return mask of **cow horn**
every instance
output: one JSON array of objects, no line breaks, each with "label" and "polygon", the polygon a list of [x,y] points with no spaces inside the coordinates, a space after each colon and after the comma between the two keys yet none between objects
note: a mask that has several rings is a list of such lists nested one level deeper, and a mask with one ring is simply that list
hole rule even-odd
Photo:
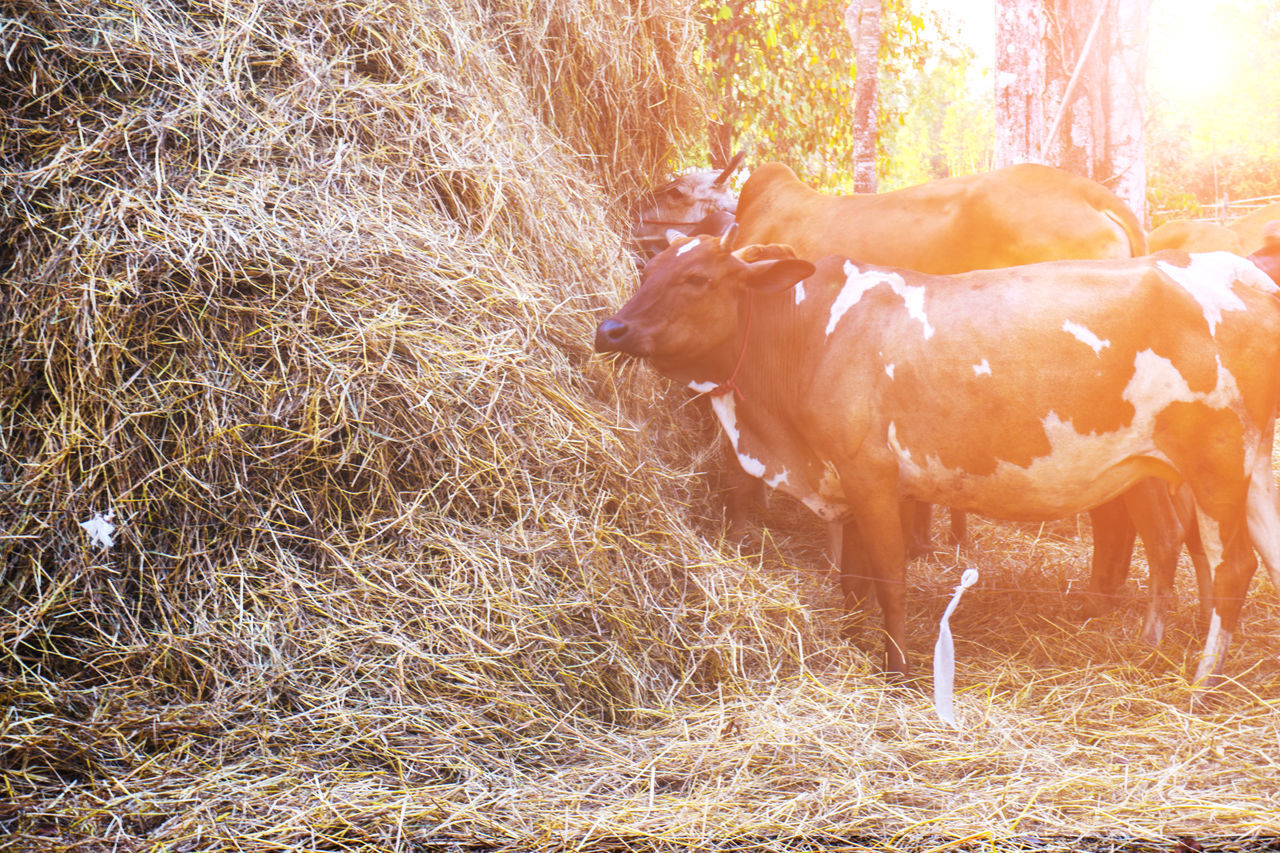
[{"label": "cow horn", "polygon": [[745,151],[739,151],[733,157],[725,169],[720,172],[713,182],[714,187],[722,185],[739,166],[745,155]]},{"label": "cow horn", "polygon": [[732,251],[732,247],[738,231],[738,224],[735,220],[729,227],[721,237],[720,247],[724,252]]}]

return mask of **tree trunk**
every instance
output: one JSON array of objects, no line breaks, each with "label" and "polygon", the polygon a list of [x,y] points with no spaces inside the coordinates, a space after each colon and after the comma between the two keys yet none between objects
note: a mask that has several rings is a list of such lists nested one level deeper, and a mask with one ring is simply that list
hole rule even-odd
[{"label": "tree trunk", "polygon": [[881,0],[854,0],[845,9],[845,22],[854,45],[856,71],[853,122],[855,147],[854,154],[854,192],[875,192],[877,188],[876,156],[877,152],[877,131],[878,61],[881,38]]},{"label": "tree trunk", "polygon": [[1048,163],[1103,183],[1122,197],[1144,223],[1146,216],[1146,185],[1144,119],[1147,18],[1151,0],[997,0],[996,111],[996,167],[1029,160]]},{"label": "tree trunk", "polygon": [[1108,149],[1110,170],[1116,177],[1112,189],[1135,211],[1141,223],[1147,224],[1145,145],[1145,122],[1147,46],[1149,33],[1148,18],[1151,0],[1116,0],[1115,48],[1112,52],[1107,90],[1110,99],[1107,124],[1110,134]]},{"label": "tree trunk", "polygon": [[1016,163],[1041,160],[1041,146],[1045,137],[1046,58],[1045,53],[1046,18],[1041,0],[997,0],[996,5],[995,114],[996,124],[994,166],[998,168]]}]

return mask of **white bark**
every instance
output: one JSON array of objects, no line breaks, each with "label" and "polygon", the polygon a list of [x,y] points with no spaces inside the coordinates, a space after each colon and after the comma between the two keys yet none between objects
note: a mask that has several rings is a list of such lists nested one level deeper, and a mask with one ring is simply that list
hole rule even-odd
[{"label": "white bark", "polygon": [[853,170],[855,192],[875,192],[877,187],[876,158],[877,148],[878,59],[881,37],[881,0],[854,0],[845,9],[845,22],[854,46],[856,71],[853,122],[855,148]]},{"label": "white bark", "polygon": [[1042,0],[995,0],[996,29],[995,86],[996,128],[994,166],[998,168],[1016,163],[1040,160],[1040,148],[1045,136],[1046,57],[1045,50],[1046,17]]},{"label": "white bark", "polygon": [[1110,58],[1108,89],[1110,100],[1107,122],[1109,130],[1108,156],[1116,178],[1112,188],[1136,213],[1140,222],[1147,223],[1145,145],[1145,107],[1146,99],[1145,76],[1147,57],[1149,0],[1113,0],[1116,6],[1114,34],[1114,49]]}]

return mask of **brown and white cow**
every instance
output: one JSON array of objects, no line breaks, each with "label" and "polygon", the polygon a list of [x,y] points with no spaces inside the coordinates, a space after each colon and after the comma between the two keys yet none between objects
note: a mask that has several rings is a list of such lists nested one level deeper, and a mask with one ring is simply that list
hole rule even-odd
[{"label": "brown and white cow", "polygon": [[[791,169],[777,162],[758,166],[743,186],[737,205],[738,246],[775,243],[790,245],[799,257],[813,262],[828,254],[844,255],[862,262],[947,274],[1055,260],[1133,257],[1146,254],[1145,234],[1136,216],[1115,193],[1094,181],[1042,164],[1019,164],[981,174],[948,178],[887,193],[834,196],[817,192],[800,181]],[[1172,573],[1186,533],[1187,521],[1180,522],[1166,485],[1149,482],[1127,497],[1091,510],[1095,544],[1087,611],[1095,613],[1127,575],[1135,534],[1142,536],[1154,574]],[[911,552],[928,550],[928,504],[920,504],[912,529]],[[1141,635],[1151,643],[1159,642],[1163,617],[1154,600]],[[952,533],[957,541],[965,541],[964,513],[952,508]]]},{"label": "brown and white cow", "polygon": [[[904,496],[1016,520],[1056,519],[1107,503],[1149,476],[1190,485],[1213,572],[1213,614],[1194,680],[1205,687],[1218,680],[1258,552],[1274,575],[1280,568],[1280,526],[1269,456],[1280,385],[1280,306],[1276,286],[1252,264],[1230,255],[1169,255],[1110,261],[1067,261],[941,277],[829,257],[812,264],[777,248],[748,247],[735,252],[714,237],[680,239],[647,265],[639,291],[596,331],[596,350],[635,355],[672,379],[706,390],[745,470],[803,502],[824,519],[850,523],[863,533],[886,632],[886,667],[905,674],[905,552],[898,502]],[[843,573],[846,598],[856,591],[855,578]]]}]

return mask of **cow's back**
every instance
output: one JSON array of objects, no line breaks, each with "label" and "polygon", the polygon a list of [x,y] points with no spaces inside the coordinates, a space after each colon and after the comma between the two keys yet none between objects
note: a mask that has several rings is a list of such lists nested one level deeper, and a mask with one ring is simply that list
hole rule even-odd
[{"label": "cow's back", "polygon": [[1116,196],[1097,183],[1044,165],[1022,164],[984,174],[949,178],[887,193],[834,196],[820,194],[800,182],[789,168],[773,162],[759,167],[743,186],[738,206],[739,246],[757,243],[787,243],[803,258],[814,260],[828,254],[840,254],[867,263],[895,266],[936,274],[947,274],[1062,259],[1127,257],[1145,254],[1145,237],[1134,215]]},{"label": "cow's back", "polygon": [[1178,249],[1188,252],[1228,251],[1237,254],[1242,254],[1239,236],[1228,227],[1214,223],[1189,220],[1174,220],[1165,223],[1152,230],[1148,235],[1148,251],[1153,253],[1167,249]]},{"label": "cow's back", "polygon": [[[1160,412],[1174,399],[1206,399],[1212,407],[1230,405],[1226,395],[1242,392],[1246,400],[1274,402],[1280,394],[1269,354],[1280,348],[1280,304],[1270,283],[1240,257],[1170,254],[1102,265],[1062,262],[940,279],[897,272],[897,287],[879,287],[852,303],[824,335],[820,316],[812,336],[821,341],[813,386],[825,389],[822,404],[809,415],[821,425],[832,409],[842,412],[839,422],[853,422],[848,412],[865,411],[872,420],[869,432],[895,451],[907,496],[1013,519],[1048,517],[1112,499],[1138,476],[1161,475],[1160,455],[1177,455],[1165,442]],[[1158,442],[1150,447],[1131,444],[1133,425]],[[875,382],[844,382],[852,362]],[[850,284],[860,292],[866,285],[849,273]],[[913,304],[898,294],[921,290]],[[1140,319],[1154,315],[1163,321],[1153,325]],[[812,434],[824,434],[822,425],[809,427]],[[873,282],[877,273],[855,273]]]}]

